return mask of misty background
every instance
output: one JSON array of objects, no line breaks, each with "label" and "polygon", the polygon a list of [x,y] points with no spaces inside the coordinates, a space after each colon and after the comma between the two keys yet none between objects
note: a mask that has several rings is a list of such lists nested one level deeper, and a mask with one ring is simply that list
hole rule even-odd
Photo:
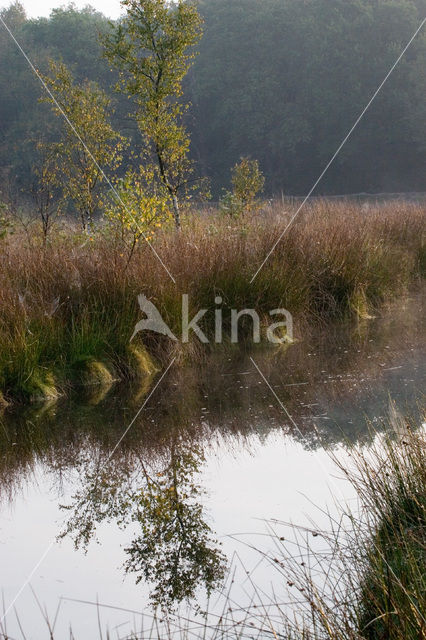
[{"label": "misty background", "polygon": [[[196,60],[186,80],[185,92],[192,105],[186,121],[192,137],[192,154],[199,164],[199,172],[211,179],[214,198],[229,184],[229,169],[244,155],[258,160],[266,178],[266,195],[301,195],[308,191],[425,16],[426,0],[215,0],[200,0],[199,8],[205,20],[205,31]],[[315,193],[319,194],[426,191],[426,105],[426,29],[421,31]],[[71,5],[51,11],[50,17],[28,18],[22,5],[15,3],[0,13],[37,68],[46,73],[48,57],[64,60],[78,79],[94,79],[113,96],[116,107],[114,126],[139,145],[137,127],[128,115],[131,109],[130,101],[114,92],[116,77],[103,57],[97,35],[109,30],[109,19],[90,7],[80,10]],[[38,139],[54,138],[62,124],[45,104],[37,102],[43,89],[4,27],[0,25],[0,192],[7,197],[22,195],[30,183]]]}]

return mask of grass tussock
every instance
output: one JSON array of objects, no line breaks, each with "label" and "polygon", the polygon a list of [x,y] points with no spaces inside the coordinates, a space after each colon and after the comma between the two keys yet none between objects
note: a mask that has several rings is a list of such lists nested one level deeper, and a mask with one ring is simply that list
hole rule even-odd
[{"label": "grass tussock", "polygon": [[426,575],[424,571],[426,564],[426,478],[425,439],[424,434],[415,434],[408,431],[401,436],[397,448],[386,440],[384,452],[373,466],[361,458],[359,465],[361,475],[356,485],[358,492],[375,525],[371,538],[365,548],[366,569],[362,577],[359,605],[359,628],[368,640],[375,640],[384,637],[409,640],[426,636]]},{"label": "grass tussock", "polygon": [[[353,464],[349,471],[336,459],[337,464],[356,490],[359,502],[359,510],[346,510],[338,521],[330,519],[330,532],[319,532],[314,529],[297,533],[299,557],[282,557],[277,560],[291,587],[298,595],[293,608],[297,612],[293,619],[285,621],[286,637],[302,640],[418,640],[426,635],[426,576],[424,570],[426,559],[426,463],[425,456],[426,436],[424,430],[416,431],[407,420],[398,419],[397,432],[375,437],[373,445],[366,449],[354,449],[351,455]],[[320,546],[312,547],[312,536],[321,541]]]},{"label": "grass tussock", "polygon": [[[181,334],[181,293],[189,294],[191,314],[204,307],[210,311],[205,317],[204,328],[212,336],[214,321],[214,297],[219,294],[223,300],[224,335],[231,309],[253,308],[266,317],[270,310],[284,307],[297,317],[302,315],[314,321],[351,313],[367,318],[375,306],[400,292],[425,273],[425,207],[398,202],[366,209],[356,204],[323,201],[306,207],[279,243],[265,266],[251,284],[252,277],[282,232],[294,211],[274,205],[255,215],[232,220],[213,211],[187,216],[181,234],[165,228],[154,237],[153,246],[177,282],[172,281],[147,244],[143,242],[130,257],[121,239],[101,224],[89,239],[68,226],[55,229],[45,247],[35,226],[29,233],[8,235],[0,240],[0,388],[7,397],[36,395],[53,381],[56,390],[64,388],[78,373],[82,362],[101,362],[114,377],[122,378],[132,374],[128,346],[135,324],[141,317],[136,296],[142,292],[155,304],[174,333]],[[145,334],[143,347],[161,364],[167,361],[176,344],[161,336]],[[192,358],[198,354],[199,346],[186,346]]]}]

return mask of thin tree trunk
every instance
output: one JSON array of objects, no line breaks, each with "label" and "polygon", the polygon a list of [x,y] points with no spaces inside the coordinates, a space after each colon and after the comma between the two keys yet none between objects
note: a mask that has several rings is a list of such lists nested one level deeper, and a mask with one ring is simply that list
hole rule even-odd
[{"label": "thin tree trunk", "polygon": [[156,143],[156,154],[160,172],[161,180],[164,185],[167,189],[172,198],[173,212],[176,230],[179,231],[181,230],[181,226],[179,204],[178,199],[176,193],[173,188],[168,181],[165,169],[163,160],[158,143]]},{"label": "thin tree trunk", "polygon": [[173,210],[176,229],[177,231],[181,231],[180,213],[178,200],[176,195],[174,193],[172,196]]}]

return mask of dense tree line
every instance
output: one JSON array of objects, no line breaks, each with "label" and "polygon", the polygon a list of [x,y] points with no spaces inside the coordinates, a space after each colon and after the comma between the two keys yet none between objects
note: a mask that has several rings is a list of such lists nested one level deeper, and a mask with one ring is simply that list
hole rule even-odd
[{"label": "dense tree line", "polygon": [[[192,105],[186,120],[192,139],[192,152],[200,167],[200,172],[210,177],[216,194],[229,183],[230,169],[241,156],[257,158],[266,177],[267,193],[306,193],[425,16],[426,0],[200,0],[199,9],[205,21],[203,40],[199,46],[200,54],[186,80],[185,92]],[[426,127],[426,27],[419,34],[317,190],[322,193],[425,190]],[[128,117],[129,105],[126,98],[112,92],[117,79],[103,55],[98,36],[109,32],[108,19],[90,8],[79,11],[71,7],[54,10],[49,18],[28,19],[18,2],[0,13],[37,68],[46,71],[48,57],[62,60],[72,71],[77,80],[96,80],[109,92],[115,104],[114,126],[127,136],[139,136],[134,122]],[[38,101],[43,89],[4,27],[0,24],[0,148],[2,192],[29,189],[33,167],[37,164],[37,140],[54,138],[58,125],[47,105]]]},{"label": "dense tree line", "polygon": [[[203,0],[201,6],[206,22],[206,29],[193,77],[194,122],[199,153],[209,173],[224,181],[230,165],[241,153],[256,157],[267,176],[267,184],[272,191],[304,192],[311,186],[370,98],[425,15],[425,3],[405,0]],[[423,29],[341,154],[321,188],[333,193],[363,190],[424,189],[425,133],[426,29]]]}]

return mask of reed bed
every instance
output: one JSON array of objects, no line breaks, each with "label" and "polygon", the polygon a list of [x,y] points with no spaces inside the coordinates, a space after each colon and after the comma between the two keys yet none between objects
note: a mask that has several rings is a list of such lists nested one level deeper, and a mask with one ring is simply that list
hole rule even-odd
[{"label": "reed bed", "polygon": [[155,235],[151,243],[176,282],[171,279],[147,243],[141,242],[130,258],[128,247],[119,235],[101,222],[90,236],[83,236],[69,223],[56,226],[47,244],[43,243],[36,224],[0,239],[0,389],[6,399],[55,395],[77,381],[123,378],[134,374],[135,362],[149,370],[154,368],[149,358],[140,357],[142,352],[154,358],[160,366],[169,360],[172,352],[184,359],[200,355],[199,344],[179,345],[153,333],[135,339],[140,352],[129,350],[129,339],[140,316],[136,296],[142,292],[155,304],[174,333],[179,336],[181,331],[181,294],[187,292],[193,313],[202,308],[210,310],[203,325],[208,335],[213,333],[215,296],[222,296],[225,326],[230,309],[252,308],[266,316],[270,310],[284,307],[296,317],[318,322],[352,313],[367,317],[381,302],[396,296],[424,275],[426,268],[424,233],[425,207],[396,201],[387,204],[367,207],[348,202],[334,203],[324,200],[307,206],[297,217],[253,282],[252,278],[296,211],[278,204],[266,206],[258,213],[233,220],[213,210],[186,215],[180,235],[166,227]]}]

